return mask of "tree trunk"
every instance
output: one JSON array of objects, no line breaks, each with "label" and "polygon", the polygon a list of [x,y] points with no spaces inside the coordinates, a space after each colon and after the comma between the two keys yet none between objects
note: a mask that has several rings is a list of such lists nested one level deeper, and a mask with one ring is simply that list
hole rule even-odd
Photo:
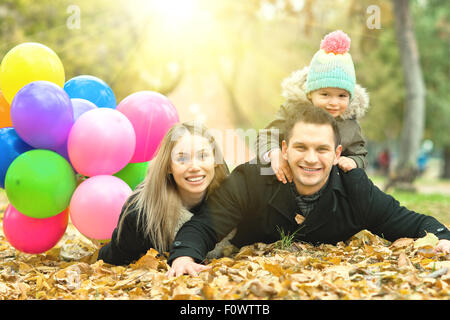
[{"label": "tree trunk", "polygon": [[231,58],[226,62],[218,66],[218,74],[219,78],[223,85],[226,93],[228,97],[231,109],[233,119],[233,123],[235,127],[242,128],[246,128],[250,127],[251,123],[245,114],[238,99],[235,86],[239,72],[240,68],[241,61],[243,60],[243,55],[242,50],[236,48],[235,52],[235,56]]},{"label": "tree trunk", "polygon": [[246,116],[242,110],[241,106],[237,98],[235,91],[236,91],[234,87],[231,83],[229,83],[222,79],[223,84],[225,88],[227,95],[229,99],[231,109],[233,118],[233,122],[236,127],[241,128],[246,128],[250,127],[250,121]]},{"label": "tree trunk", "polygon": [[444,147],[443,158],[444,163],[443,166],[443,172],[441,177],[446,179],[450,179],[450,145],[448,145]]},{"label": "tree trunk", "polygon": [[404,112],[403,127],[400,139],[399,157],[395,175],[395,180],[400,182],[412,184],[417,175],[417,158],[421,142],[423,135],[425,119],[425,87],[419,59],[419,55],[418,48],[414,34],[414,30],[409,7],[409,0],[394,0],[394,7],[396,34],[399,47],[405,84],[406,94],[406,104]]}]

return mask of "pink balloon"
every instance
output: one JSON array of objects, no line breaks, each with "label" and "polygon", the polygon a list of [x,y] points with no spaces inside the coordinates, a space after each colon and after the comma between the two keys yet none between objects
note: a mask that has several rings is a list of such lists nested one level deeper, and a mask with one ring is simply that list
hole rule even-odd
[{"label": "pink balloon", "polygon": [[72,197],[69,209],[71,221],[78,231],[89,238],[100,240],[106,240],[111,238],[113,230],[117,225],[121,210],[126,200],[132,192],[131,188],[123,181],[115,176],[103,175],[99,175],[87,179],[80,184],[75,191]]},{"label": "pink balloon", "polygon": [[68,139],[68,152],[71,163],[77,172],[85,176],[104,175],[102,174],[111,175],[119,171],[127,165],[134,153],[136,141],[136,136],[132,125],[125,115],[114,109],[106,108],[98,108],[83,113],[77,120],[70,131]]},{"label": "pink balloon", "polygon": [[40,219],[29,217],[19,212],[9,203],[3,218],[3,228],[5,236],[8,241],[14,248],[25,253],[36,254],[42,253],[54,247],[63,236],[67,227],[69,214],[68,215],[67,209],[52,217]]},{"label": "pink balloon", "polygon": [[177,110],[165,96],[159,93],[150,91],[141,91],[132,94],[122,100],[116,109],[124,114],[131,122],[134,128],[136,135],[136,148],[133,156],[130,161],[131,163],[144,162],[148,161],[152,159],[161,141],[171,126],[179,121]]}]

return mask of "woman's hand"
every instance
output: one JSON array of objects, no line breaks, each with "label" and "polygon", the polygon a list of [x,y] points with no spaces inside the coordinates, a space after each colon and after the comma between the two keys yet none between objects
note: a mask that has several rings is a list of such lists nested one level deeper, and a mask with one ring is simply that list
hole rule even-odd
[{"label": "woman's hand", "polygon": [[435,247],[434,250],[436,252],[441,252],[447,254],[449,254],[450,252],[450,240],[442,239],[441,239]]},{"label": "woman's hand", "polygon": [[198,276],[198,273],[204,271],[208,270],[212,267],[211,266],[207,266],[195,263],[193,259],[193,258],[186,256],[176,258],[172,263],[172,265],[171,269],[165,274],[169,277],[177,276],[185,274],[188,274],[192,276]]}]

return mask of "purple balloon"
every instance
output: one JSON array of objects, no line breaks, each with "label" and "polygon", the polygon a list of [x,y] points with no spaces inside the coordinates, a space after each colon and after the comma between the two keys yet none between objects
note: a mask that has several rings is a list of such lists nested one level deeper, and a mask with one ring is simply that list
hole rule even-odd
[{"label": "purple balloon", "polygon": [[27,143],[35,148],[48,149],[54,150],[60,148],[67,140],[69,132],[74,122],[74,117],[72,104],[70,98],[62,88],[51,82],[45,81],[35,81],[28,84],[18,91],[11,104],[11,118],[14,128],[19,136]]},{"label": "purple balloon", "polygon": [[68,154],[67,143],[67,139],[63,144],[56,148],[52,149],[54,151],[65,158],[69,163],[70,165],[70,159]]},{"label": "purple balloon", "polygon": [[[74,122],[84,113],[90,110],[99,108],[95,105],[95,104],[89,101],[84,99],[74,98],[75,99],[70,99],[72,104],[74,117]],[[65,142],[61,145],[56,148],[52,148],[52,150],[56,152],[62,156],[70,163],[70,159],[68,153],[67,144],[67,140],[65,140]]]},{"label": "purple balloon", "polygon": [[74,122],[78,119],[80,115],[90,110],[95,109],[98,107],[93,103],[85,99],[77,98],[72,98],[71,100],[73,108],[74,118]]}]

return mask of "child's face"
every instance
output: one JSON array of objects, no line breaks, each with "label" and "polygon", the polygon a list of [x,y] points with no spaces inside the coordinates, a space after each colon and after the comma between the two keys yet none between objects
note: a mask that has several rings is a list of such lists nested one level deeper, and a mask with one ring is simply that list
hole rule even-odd
[{"label": "child's face", "polygon": [[349,104],[350,96],[349,92],[343,89],[337,88],[333,88],[329,87],[316,90],[309,93],[309,97],[312,102],[314,106],[319,107],[330,113],[334,117],[336,117],[343,114],[347,108]]}]

